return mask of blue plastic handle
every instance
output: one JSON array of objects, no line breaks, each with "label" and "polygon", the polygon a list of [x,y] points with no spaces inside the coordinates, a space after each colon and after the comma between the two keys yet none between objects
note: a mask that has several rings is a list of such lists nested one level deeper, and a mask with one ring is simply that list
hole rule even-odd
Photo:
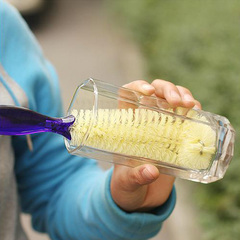
[{"label": "blue plastic handle", "polygon": [[0,135],[23,135],[36,133],[47,132],[51,132],[55,133],[60,134],[70,140],[71,140],[71,135],[69,131],[69,127],[74,123],[75,119],[72,115],[62,118],[54,118],[40,114],[26,108],[12,106],[0,105]]}]

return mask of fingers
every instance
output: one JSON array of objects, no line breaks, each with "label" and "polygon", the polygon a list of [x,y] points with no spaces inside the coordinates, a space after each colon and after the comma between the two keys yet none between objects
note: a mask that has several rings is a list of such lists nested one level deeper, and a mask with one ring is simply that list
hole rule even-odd
[{"label": "fingers", "polygon": [[194,98],[192,94],[189,89],[186,88],[181,86],[177,86],[172,83],[171,82],[159,79],[155,79],[151,84],[143,80],[137,80],[127,84],[122,87],[128,88],[141,93],[149,96],[154,94],[155,95],[160,98],[165,99],[171,106],[172,107],[176,107],[180,106],[188,108],[192,108],[194,107],[198,109],[201,109],[201,104],[196,100]]},{"label": "fingers", "polygon": [[182,99],[183,99],[183,104],[184,102],[185,107],[191,108],[193,107],[197,109],[202,109],[200,102],[195,99],[194,98],[192,94],[189,89],[185,88],[186,87],[178,86],[179,85],[175,86],[178,88],[180,94]]},{"label": "fingers", "polygon": [[194,97],[193,97],[191,92],[186,88],[181,86],[176,86],[176,87],[178,90],[180,94],[184,107],[191,108],[195,106],[196,105]]},{"label": "fingers", "polygon": [[182,107],[191,108],[195,107],[201,109],[201,105],[198,101],[194,99],[190,90],[186,88],[181,86],[177,86],[170,82],[164,80],[158,79],[157,79],[152,82],[152,86],[154,86],[156,96],[162,98],[166,99],[169,104],[173,107],[182,106]]},{"label": "fingers", "polygon": [[159,173],[158,169],[154,166],[149,164],[145,164],[138,167],[133,168],[128,171],[128,175],[129,185],[134,190],[144,185],[149,184],[153,182],[159,177]]},{"label": "fingers", "polygon": [[164,80],[157,79],[152,82],[152,85],[155,89],[155,94],[156,96],[167,100],[169,104],[173,106],[180,105],[182,100],[181,97],[180,93],[177,87],[172,83]]},{"label": "fingers", "polygon": [[195,105],[193,96],[189,90],[185,88],[180,86],[176,86],[172,83],[164,80],[157,79],[152,82],[152,84],[155,89],[155,93],[157,97],[163,98],[166,99],[169,104],[173,107],[180,106],[184,107],[191,108]]},{"label": "fingers", "polygon": [[138,80],[134,81],[123,86],[123,87],[133,89],[131,90],[137,91],[145,95],[151,95],[155,92],[155,88],[152,85],[147,82],[143,80]]},{"label": "fingers", "polygon": [[165,175],[159,173],[158,169],[154,166],[150,164],[145,164],[134,168],[131,168],[119,165],[115,165],[114,168],[111,180],[111,186],[110,184],[112,198],[117,205],[124,210],[129,212],[136,211],[147,211],[155,207],[162,205],[168,198],[173,186],[174,181],[174,177]]},{"label": "fingers", "polygon": [[159,177],[159,173],[158,169],[154,166],[149,164],[145,164],[137,167],[131,168],[127,167],[119,166],[116,165],[114,171],[114,175],[118,174],[118,176],[113,176],[117,178],[124,189],[123,190],[128,192],[133,192],[135,191],[142,186],[149,184],[153,182]]}]

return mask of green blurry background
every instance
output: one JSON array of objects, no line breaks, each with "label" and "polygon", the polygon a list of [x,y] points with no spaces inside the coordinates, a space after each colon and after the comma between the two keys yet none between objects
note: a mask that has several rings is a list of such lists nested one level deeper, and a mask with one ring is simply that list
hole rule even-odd
[{"label": "green blurry background", "polygon": [[226,116],[231,122],[237,133],[234,158],[223,180],[207,185],[193,183],[195,194],[192,200],[199,210],[200,220],[204,230],[204,240],[231,240],[240,239],[240,155],[238,147],[239,143],[238,134],[240,126],[240,22],[240,0],[234,0],[174,0],[130,0],[114,1],[106,0],[108,7],[115,16],[117,22],[128,29],[129,34],[136,42],[144,55],[146,79],[161,78],[189,88],[193,94],[202,104],[204,110]]}]

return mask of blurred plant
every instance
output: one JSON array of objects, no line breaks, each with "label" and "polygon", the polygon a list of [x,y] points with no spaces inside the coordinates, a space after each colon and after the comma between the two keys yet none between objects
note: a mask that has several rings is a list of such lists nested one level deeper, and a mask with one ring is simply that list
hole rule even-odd
[{"label": "blurred plant", "polygon": [[[210,111],[228,117],[238,134],[240,129],[240,111],[239,107],[240,101],[240,0],[215,0],[209,1],[175,0],[123,0],[121,1],[107,1],[120,23],[128,27],[130,33],[139,45],[145,59],[146,72],[149,79],[160,78],[169,80],[176,84],[189,88],[197,99],[201,102],[204,110]],[[208,240],[225,240],[239,239],[240,233],[240,160],[239,141],[238,137],[235,146],[235,155],[224,179],[218,182],[207,185],[199,184],[195,200],[200,208],[201,218],[205,230],[204,238]]]}]

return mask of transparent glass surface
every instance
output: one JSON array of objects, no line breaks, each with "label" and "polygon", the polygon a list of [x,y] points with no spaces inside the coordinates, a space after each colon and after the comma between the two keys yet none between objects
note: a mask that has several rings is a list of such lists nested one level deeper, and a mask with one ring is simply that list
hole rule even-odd
[{"label": "transparent glass surface", "polygon": [[65,139],[66,149],[72,154],[128,166],[133,167],[146,163],[152,164],[158,167],[159,172],[190,180],[205,183],[209,183],[223,178],[233,156],[235,132],[227,119],[221,116],[200,110],[188,109],[179,107],[172,109],[165,100],[154,97],[145,96],[139,93],[126,88],[116,86],[97,80],[90,78],[82,83],[77,89],[74,95],[68,110],[68,115],[74,115],[76,120],[70,130],[72,140]]}]

